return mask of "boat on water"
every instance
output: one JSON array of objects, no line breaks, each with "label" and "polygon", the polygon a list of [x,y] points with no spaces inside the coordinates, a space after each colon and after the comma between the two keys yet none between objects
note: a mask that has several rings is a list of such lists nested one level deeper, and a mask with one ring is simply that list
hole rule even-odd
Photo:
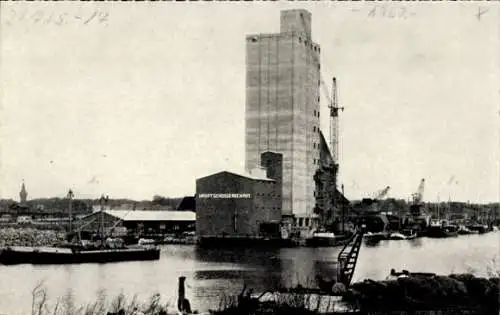
[{"label": "boat on water", "polygon": [[413,231],[414,230],[408,230],[410,231],[406,231],[394,232],[389,235],[389,239],[392,240],[408,240],[415,239],[417,236],[417,232]]},{"label": "boat on water", "polygon": [[344,245],[349,241],[353,234],[349,232],[345,232],[341,234],[336,234],[332,232],[322,231],[318,231],[313,233],[312,237],[306,239],[306,246],[315,247],[321,247],[340,246]]},{"label": "boat on water", "polygon": [[419,277],[433,277],[437,275],[435,273],[417,272],[410,272],[407,270],[403,270],[400,272],[396,272],[395,269],[391,269],[390,273],[386,278],[386,280],[396,280],[400,278]]},{"label": "boat on water", "polygon": [[480,234],[483,234],[491,231],[493,230],[489,228],[488,225],[484,224],[471,224],[466,226],[469,230],[474,231],[475,231]]},{"label": "boat on water", "polygon": [[458,234],[461,235],[479,234],[479,231],[475,230],[472,230],[463,225],[460,225],[458,229]]},{"label": "boat on water", "polygon": [[432,238],[442,238],[453,237],[458,236],[458,230],[459,230],[458,226],[450,224],[447,220],[431,220],[430,224],[427,228],[426,233],[425,231],[425,236]]},{"label": "boat on water", "polygon": [[[113,238],[105,234],[104,225],[104,211],[102,207],[103,203],[107,202],[108,198],[101,197],[101,207],[100,214],[95,221],[99,221],[100,231],[100,235],[94,240],[82,240],[80,232],[83,226],[76,230],[76,233],[72,231],[71,220],[69,228],[68,237],[72,241],[52,246],[43,247],[11,246],[0,249],[0,264],[6,265],[21,264],[66,264],[89,263],[105,263],[127,261],[135,261],[156,260],[160,259],[160,249],[153,245],[147,243],[128,246],[125,246],[123,240],[119,238]],[[70,189],[68,194],[69,202],[69,211],[71,219],[71,202],[73,194]]]},{"label": "boat on water", "polygon": [[385,231],[380,231],[382,232],[366,232],[363,237],[367,242],[376,242],[389,239],[389,233]]},{"label": "boat on water", "polygon": [[105,263],[127,261],[134,261],[157,260],[160,258],[160,250],[155,247],[133,246],[119,248],[85,249],[58,247],[9,247],[5,248],[0,251],[0,264],[6,265],[23,264],[68,264],[91,263]]}]

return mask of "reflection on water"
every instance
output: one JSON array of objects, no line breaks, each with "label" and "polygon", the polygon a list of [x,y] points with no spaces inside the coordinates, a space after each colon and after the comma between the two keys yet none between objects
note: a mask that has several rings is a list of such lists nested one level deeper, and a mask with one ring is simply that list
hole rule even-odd
[{"label": "reflection on water", "polygon": [[411,247],[418,247],[422,246],[423,242],[422,244],[422,239],[420,238],[417,238],[413,239],[408,241],[408,242]]},{"label": "reflection on water", "polygon": [[[131,297],[137,293],[139,299],[146,299],[154,293],[161,293],[165,300],[176,297],[177,277],[186,276],[187,289],[186,293],[194,308],[204,310],[218,306],[219,298],[224,294],[240,293],[244,284],[256,291],[300,284],[311,285],[317,275],[327,276],[335,274],[336,258],[341,248],[227,249],[201,249],[194,246],[180,245],[162,246],[162,255],[160,261],[140,262],[129,262],[109,264],[91,264],[52,266],[33,266],[29,265],[9,266],[0,266],[0,314],[16,315],[30,313],[31,303],[31,292],[40,280],[44,280],[44,284],[48,291],[50,302],[55,303],[57,298],[70,294],[74,296],[76,304],[95,301],[97,294],[103,289],[111,298],[122,292]],[[363,244],[353,281],[358,281],[365,278],[384,279],[392,267],[397,270],[424,271],[446,274],[453,272],[467,272],[472,269],[479,275],[486,275],[487,265],[499,270],[500,266],[491,266],[496,254],[499,253],[499,233],[464,236],[447,239],[428,239],[424,238],[407,241],[382,241],[376,244]]]}]

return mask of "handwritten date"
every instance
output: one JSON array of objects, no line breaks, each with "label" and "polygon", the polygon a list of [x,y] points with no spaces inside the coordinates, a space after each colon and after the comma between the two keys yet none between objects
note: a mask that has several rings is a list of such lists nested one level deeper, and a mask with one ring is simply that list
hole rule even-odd
[{"label": "handwritten date", "polygon": [[14,9],[11,8],[7,13],[4,20],[7,25],[12,25],[16,23],[25,22],[36,24],[43,24],[48,25],[50,24],[59,26],[71,24],[80,24],[82,25],[99,24],[107,25],[109,16],[109,12],[96,10],[87,13],[77,12],[74,13],[70,12],[46,11],[41,9],[32,11],[28,10],[23,11]]}]

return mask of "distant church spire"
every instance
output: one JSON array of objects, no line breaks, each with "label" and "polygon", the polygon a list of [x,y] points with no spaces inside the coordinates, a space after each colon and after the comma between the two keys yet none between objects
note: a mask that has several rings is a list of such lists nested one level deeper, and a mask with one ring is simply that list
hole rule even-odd
[{"label": "distant church spire", "polygon": [[21,190],[19,194],[20,196],[20,203],[22,204],[26,203],[28,194],[27,193],[24,181],[23,179]]}]

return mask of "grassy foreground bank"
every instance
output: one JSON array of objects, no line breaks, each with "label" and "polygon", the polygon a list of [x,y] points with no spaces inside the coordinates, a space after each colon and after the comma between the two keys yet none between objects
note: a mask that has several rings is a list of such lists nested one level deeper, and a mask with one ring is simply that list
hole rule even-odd
[{"label": "grassy foreground bank", "polygon": [[49,297],[41,282],[32,292],[31,315],[158,315],[177,314],[176,307],[176,302],[171,299],[165,302],[159,293],[155,293],[146,301],[138,301],[137,296],[127,297],[123,294],[119,294],[116,296],[109,298],[104,291],[100,291],[94,301],[80,305],[76,305],[73,296],[69,294],[59,298],[53,303],[49,303]]},{"label": "grassy foreground bank", "polygon": [[[470,274],[456,274],[458,275],[423,277],[409,277],[386,281],[377,281],[367,280],[353,284],[350,288],[341,294],[343,303],[356,312],[349,314],[449,314],[496,315],[500,313],[499,301],[500,297],[500,277],[484,278],[476,277]],[[121,294],[109,300],[103,291],[98,294],[96,300],[81,306],[75,306],[72,296],[66,296],[57,300],[53,305],[49,305],[47,293],[41,284],[32,291],[32,315],[108,315],[112,314],[129,315],[155,315],[178,314],[176,298],[163,302],[159,293],[152,295],[149,300],[140,303],[135,296],[130,299]],[[326,299],[323,294],[297,293],[282,294],[270,293],[272,297],[265,300],[259,299],[242,292],[239,296],[227,297],[222,298],[218,309],[212,312],[216,315],[262,315],[266,314],[301,315],[334,314],[334,302]]]}]

